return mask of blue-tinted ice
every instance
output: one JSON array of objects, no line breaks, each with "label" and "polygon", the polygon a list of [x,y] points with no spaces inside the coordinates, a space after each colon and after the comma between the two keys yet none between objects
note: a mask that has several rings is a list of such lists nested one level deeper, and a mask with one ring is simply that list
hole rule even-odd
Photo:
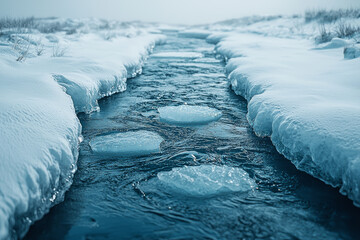
[{"label": "blue-tinted ice", "polygon": [[207,196],[230,192],[244,192],[253,189],[256,185],[253,179],[250,178],[247,172],[239,168],[225,166],[209,165],[202,165],[198,166],[186,166],[179,168],[174,168],[168,172],[161,172],[157,174],[157,177],[161,183],[177,193],[195,196]]},{"label": "blue-tinted ice", "polygon": [[205,124],[214,121],[218,120],[222,115],[220,111],[216,109],[211,108],[204,106],[196,106],[183,105],[179,106],[172,106],[162,107],[158,109],[160,116],[161,121],[173,124],[186,125],[192,125]]},{"label": "blue-tinted ice", "polygon": [[90,145],[94,153],[99,154],[105,155],[126,156],[140,156],[160,152],[160,145],[163,140],[163,138],[156,133],[147,131],[130,131],[132,132],[114,133],[102,136],[98,136],[90,141]]}]

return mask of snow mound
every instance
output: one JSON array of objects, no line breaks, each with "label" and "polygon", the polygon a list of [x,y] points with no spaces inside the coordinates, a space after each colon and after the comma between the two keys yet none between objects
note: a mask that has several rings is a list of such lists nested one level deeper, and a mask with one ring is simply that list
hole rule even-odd
[{"label": "snow mound", "polygon": [[156,53],[152,54],[152,57],[159,58],[179,58],[190,59],[201,58],[203,55],[201,53],[195,52],[159,52],[161,53]]},{"label": "snow mound", "polygon": [[246,34],[234,34],[219,42],[216,48],[219,54],[236,57],[229,60],[227,68],[228,78],[235,93],[244,97],[248,102],[248,121],[258,136],[269,136],[278,151],[291,161],[297,168],[314,176],[335,187],[340,187],[340,191],[354,201],[355,205],[360,206],[360,186],[359,182],[360,170],[359,166],[360,158],[360,80],[360,62],[356,60],[350,61],[345,61],[339,55],[339,49],[329,49],[325,51],[313,50],[311,41],[305,40],[265,37],[258,35]]},{"label": "snow mound", "polygon": [[94,153],[98,154],[114,156],[141,156],[160,152],[160,145],[163,140],[163,138],[156,133],[147,131],[136,131],[132,132],[115,133],[96,137],[90,141],[90,146]]},{"label": "snow mound", "polygon": [[360,56],[360,47],[353,45],[354,46],[345,47],[344,50],[344,58],[346,59],[350,59],[359,58]]},{"label": "snow mound", "polygon": [[185,125],[192,125],[205,124],[214,121],[218,120],[222,115],[222,114],[219,110],[203,106],[196,106],[182,105],[180,106],[168,106],[159,108],[158,110],[160,114],[160,120],[167,123]]},{"label": "snow mound", "polygon": [[157,174],[158,180],[165,186],[178,193],[193,196],[208,196],[225,193],[234,192],[244,192],[252,190],[257,185],[242,168],[227,167],[229,166],[203,165],[199,166],[187,166],[179,168],[174,168],[168,172],[161,172]]}]

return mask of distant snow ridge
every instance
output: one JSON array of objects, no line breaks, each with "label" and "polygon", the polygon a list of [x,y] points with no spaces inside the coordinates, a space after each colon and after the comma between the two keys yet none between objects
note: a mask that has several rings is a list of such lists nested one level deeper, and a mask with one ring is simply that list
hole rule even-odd
[{"label": "distant snow ridge", "polygon": [[256,184],[253,179],[250,178],[247,172],[239,168],[225,166],[209,165],[202,165],[198,166],[186,166],[179,168],[174,168],[168,172],[161,172],[157,174],[157,177],[161,183],[175,192],[192,196],[209,196],[223,193],[234,192],[244,192],[249,191],[255,188]]},{"label": "distant snow ridge", "polygon": [[[219,41],[216,47],[217,52],[229,58],[226,69],[229,74],[228,78],[234,91],[248,100],[248,110],[247,119],[257,135],[270,137],[277,150],[293,162],[296,167],[314,176],[335,187],[340,187],[340,192],[353,200],[355,205],[360,207],[360,80],[360,62],[356,60],[344,61],[339,50],[335,48],[330,48],[326,50],[314,50],[310,41],[291,39],[266,37],[249,34],[233,34]],[[332,47],[341,42],[336,40]]]},{"label": "distant snow ridge", "polygon": [[222,114],[219,110],[211,108],[204,106],[196,106],[183,105],[179,106],[172,106],[160,107],[158,110],[160,114],[160,120],[167,123],[185,125],[192,125],[205,124],[214,121],[218,120],[222,115]]},{"label": "distant snow ridge", "polygon": [[135,131],[133,132],[114,133],[102,136],[98,136],[91,140],[90,143],[91,148],[95,153],[103,155],[114,156],[141,156],[153,153],[160,153],[160,144],[164,139],[156,133],[147,131]]}]

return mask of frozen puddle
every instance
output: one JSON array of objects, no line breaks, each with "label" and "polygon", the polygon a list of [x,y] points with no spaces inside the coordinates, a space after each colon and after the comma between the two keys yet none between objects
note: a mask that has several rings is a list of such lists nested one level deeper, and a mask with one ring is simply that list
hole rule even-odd
[{"label": "frozen puddle", "polygon": [[168,172],[161,172],[157,174],[158,180],[165,186],[176,192],[183,194],[194,196],[206,196],[230,192],[243,192],[251,190],[256,186],[256,184],[243,169],[225,166],[207,165],[201,165],[199,166],[187,166],[180,168],[174,168]]},{"label": "frozen puddle", "polygon": [[160,152],[160,145],[163,140],[163,138],[156,133],[147,131],[136,131],[130,132],[116,133],[102,136],[98,136],[94,138],[90,141],[90,146],[94,153],[99,154],[115,156],[140,156]]},{"label": "frozen puddle", "polygon": [[200,58],[204,56],[200,53],[196,52],[161,52],[159,53],[155,53],[151,55],[152,57],[163,58],[186,58],[184,59],[191,58]]},{"label": "frozen puddle", "polygon": [[180,106],[172,106],[162,107],[158,109],[160,116],[161,121],[173,124],[186,125],[194,125],[205,124],[214,121],[218,120],[222,115],[222,114],[219,110],[203,106],[196,106],[182,105]]}]

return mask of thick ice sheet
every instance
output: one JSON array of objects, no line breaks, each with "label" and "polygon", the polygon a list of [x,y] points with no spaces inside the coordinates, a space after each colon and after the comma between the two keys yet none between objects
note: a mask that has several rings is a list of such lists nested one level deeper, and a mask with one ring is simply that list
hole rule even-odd
[{"label": "thick ice sheet", "polygon": [[220,111],[216,109],[211,108],[204,106],[196,106],[183,105],[179,106],[168,106],[159,108],[158,110],[160,114],[160,120],[167,123],[185,125],[192,125],[205,124],[214,121],[218,120],[222,115]]},{"label": "thick ice sheet", "polygon": [[248,100],[248,120],[258,136],[269,136],[279,152],[283,154],[294,163],[296,167],[336,187],[341,187],[340,191],[354,201],[355,205],[360,206],[360,83],[360,59],[343,60],[343,48],[333,48],[335,43],[344,42],[336,40],[327,45],[326,49],[315,49],[310,41],[293,39],[265,37],[257,35],[233,34],[222,39],[216,47],[217,52],[229,59],[226,67],[233,90]]},{"label": "thick ice sheet", "polygon": [[231,192],[244,192],[252,190],[257,185],[242,168],[227,167],[229,166],[203,165],[199,166],[186,166],[179,168],[174,168],[168,172],[161,172],[157,174],[158,180],[165,186],[178,193],[193,196],[208,196]]},{"label": "thick ice sheet", "polygon": [[156,133],[147,131],[135,131],[133,132],[114,133],[102,136],[98,136],[91,140],[90,145],[92,150],[97,154],[101,155],[122,156],[140,156],[160,152],[160,145],[163,140],[163,138]]}]

